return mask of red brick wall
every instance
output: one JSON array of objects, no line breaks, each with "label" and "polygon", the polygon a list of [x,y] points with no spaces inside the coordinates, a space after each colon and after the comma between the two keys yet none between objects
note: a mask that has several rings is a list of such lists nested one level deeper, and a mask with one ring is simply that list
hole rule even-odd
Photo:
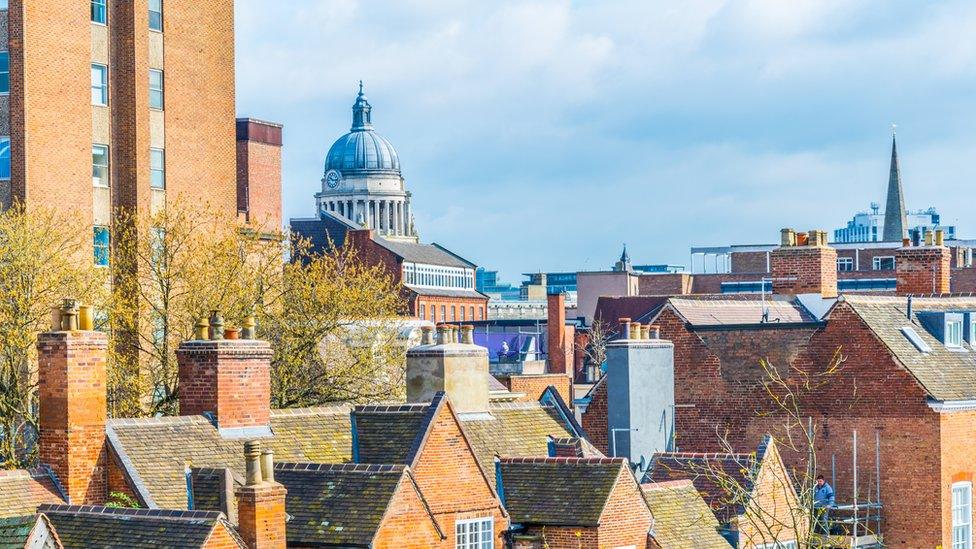
[{"label": "red brick wall", "polygon": [[[802,416],[811,418],[817,434],[818,470],[830,478],[831,457],[835,458],[837,501],[850,501],[852,494],[852,436],[855,429],[859,435],[859,474],[863,499],[873,478],[876,430],[880,432],[882,473],[881,486],[886,522],[884,532],[888,546],[920,547],[937,545],[941,538],[941,505],[939,499],[939,419],[925,403],[926,395],[909,373],[901,369],[850,308],[841,302],[833,311],[826,327],[816,331],[795,356],[791,373],[794,384],[811,383],[814,390],[797,389]],[[675,343],[675,404],[695,407],[680,407],[677,412],[677,443],[680,451],[723,451],[720,434],[726,434],[735,450],[751,453],[766,432],[786,441],[784,423],[758,381],[733,382],[722,375],[722,361],[703,344],[697,334],[689,332],[671,309],[664,309],[658,320],[663,337]],[[803,471],[807,450],[801,446],[794,452],[785,443],[779,448],[789,469]],[[821,375],[839,348],[844,359],[842,368],[834,374]]]},{"label": "red brick wall", "polygon": [[442,542],[441,538],[418,493],[409,479],[405,476],[386,509],[385,519],[378,530],[372,546],[376,549],[426,549],[439,546]]},{"label": "red brick wall", "polygon": [[111,454],[111,449],[109,449],[110,456],[107,458],[108,468],[108,495],[110,496],[114,493],[121,493],[139,502],[139,498],[129,484],[124,472]]},{"label": "red brick wall", "polygon": [[[455,548],[455,521],[465,519],[493,516],[495,529],[495,547],[504,547],[503,533],[509,528],[509,518],[502,513],[501,503],[495,496],[457,422],[447,406],[443,406],[439,412],[414,467],[414,476],[420,489],[447,538],[442,544],[445,549]],[[482,464],[489,468],[493,464]]]},{"label": "red brick wall", "polygon": [[765,274],[769,272],[767,260],[767,252],[760,251],[754,252],[734,252],[731,254],[731,273],[751,273],[749,274],[761,273]]},{"label": "red brick wall", "polygon": [[560,396],[570,407],[573,403],[572,392],[572,378],[567,374],[551,373],[553,374],[529,375],[514,375],[500,379],[512,392],[525,393],[524,397],[519,399],[520,402],[527,402],[538,401],[542,394],[550,385],[555,387]]},{"label": "red brick wall", "polygon": [[270,405],[270,363],[272,352],[268,342],[252,340],[221,340],[217,341],[186,341],[178,348],[180,415],[193,415],[213,411],[221,428],[227,428],[269,425]]},{"label": "red brick wall", "polygon": [[897,290],[899,294],[933,294],[948,293],[950,289],[950,253],[948,248],[936,246],[926,246],[924,247],[915,247],[899,248],[896,253],[896,264]]},{"label": "red brick wall", "polygon": [[952,269],[951,276],[951,292],[976,292],[976,267],[962,268]]},{"label": "red brick wall", "polygon": [[721,282],[758,282],[767,274],[761,273],[718,273],[716,274],[697,274],[693,275],[692,293],[697,294],[716,294],[721,293]]},{"label": "red brick wall", "polygon": [[210,536],[204,545],[204,549],[237,549],[242,547],[231,533],[225,523],[219,523],[214,529]]},{"label": "red brick wall", "polygon": [[238,489],[238,510],[239,532],[249,549],[284,549],[286,545],[286,517],[285,504],[287,490],[279,483],[262,483],[257,485],[246,485]]},{"label": "red brick wall", "polygon": [[281,125],[240,118],[237,123],[237,211],[245,213],[247,222],[263,231],[277,231],[282,229],[281,176]]},{"label": "red brick wall", "polygon": [[653,518],[646,504],[638,484],[630,473],[629,468],[624,468],[619,476],[609,498],[601,516],[598,534],[598,547],[616,547],[633,546],[637,549],[644,549],[647,545],[648,532],[652,526]]},{"label": "red brick wall", "polygon": [[100,332],[49,332],[38,335],[39,367],[38,373],[40,414],[39,458],[41,462],[51,466],[67,492],[69,503],[78,505],[103,504],[107,496],[107,484],[105,428],[107,414],[106,399],[106,366],[107,336]]},{"label": "red brick wall", "polygon": [[691,293],[693,275],[685,273],[669,273],[665,274],[651,274],[641,275],[638,279],[638,295],[682,295]]},{"label": "red brick wall", "polygon": [[572,353],[572,338],[567,339],[565,303],[565,294],[547,294],[548,315],[547,322],[547,360],[548,372],[557,373],[566,373],[571,360],[569,353]]},{"label": "red brick wall", "polygon": [[[795,294],[818,293],[826,297],[837,297],[837,275],[836,266],[837,252],[832,248],[824,246],[791,246],[777,248],[771,252],[773,285],[775,293]],[[797,280],[783,280],[788,278],[794,278]]]},{"label": "red brick wall", "polygon": [[533,544],[516,546],[544,549],[603,549],[599,542],[598,528],[566,527],[529,527],[525,533],[531,536],[537,536],[540,540]]},{"label": "red brick wall", "polygon": [[587,438],[596,448],[606,455],[609,455],[608,440],[608,428],[607,387],[605,377],[594,388],[591,393],[591,400],[581,418],[581,422]]},{"label": "red brick wall", "polygon": [[[435,323],[463,323],[475,320],[486,320],[488,298],[439,297],[415,294],[414,292],[408,292],[413,296],[409,304],[410,308],[408,314],[419,318],[422,311],[426,313],[423,320],[431,320],[431,307],[435,307],[436,313]],[[460,318],[462,307],[464,311],[464,319]],[[443,305],[445,315],[440,312]],[[454,314],[452,319],[452,310]]]},{"label": "red brick wall", "polygon": [[943,547],[952,547],[952,532],[951,487],[954,482],[973,482],[976,474],[976,458],[971,440],[976,428],[976,410],[940,414],[941,453],[941,476],[939,490],[940,494],[942,519],[941,526]]}]

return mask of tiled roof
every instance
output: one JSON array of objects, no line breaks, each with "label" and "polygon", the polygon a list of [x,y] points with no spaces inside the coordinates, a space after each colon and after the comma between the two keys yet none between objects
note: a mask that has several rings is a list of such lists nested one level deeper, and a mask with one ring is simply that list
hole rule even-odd
[{"label": "tiled roof", "polygon": [[337,248],[344,246],[347,232],[353,230],[355,226],[340,218],[324,212],[321,218],[298,218],[290,220],[290,228],[294,235],[308,240],[314,253],[324,253],[330,251],[332,244]]},{"label": "tiled roof", "polygon": [[193,500],[193,509],[198,510],[225,511],[225,506],[236,508],[236,498],[226,498],[226,484],[231,484],[229,492],[233,494],[233,487],[243,485],[243,479],[239,477],[235,479],[232,472],[228,477],[229,468],[191,468],[191,484]]},{"label": "tiled roof", "polygon": [[[137,487],[147,506],[184,509],[187,505],[185,475],[186,464],[197,467],[227,467],[243,478],[244,471],[243,439],[230,440],[222,439],[216,428],[203,415],[177,417],[109,420],[107,431],[110,443],[130,478]],[[346,462],[351,459],[351,435],[348,406],[328,407],[271,411],[271,426],[275,436],[269,440],[277,461],[332,462]]]},{"label": "tiled roof", "polygon": [[654,518],[653,537],[661,547],[668,548],[724,549],[729,549],[729,543],[720,535],[718,522],[690,480],[642,484],[642,492]]},{"label": "tiled roof", "polygon": [[287,525],[287,537],[290,545],[317,546],[369,547],[378,531],[391,500],[399,487],[416,490],[407,467],[402,465],[318,464],[296,464],[280,463],[275,465],[275,480],[287,487],[286,506],[291,517]]},{"label": "tiled roof", "polygon": [[143,548],[172,547],[188,548],[203,547],[215,528],[226,528],[242,548],[246,547],[220,513],[209,511],[184,511],[137,509],[120,509],[95,506],[45,505],[39,508],[49,519],[65,547]]},{"label": "tiled roof", "polygon": [[715,514],[720,523],[727,524],[735,517],[742,513],[751,493],[756,474],[758,462],[755,454],[707,453],[686,453],[658,453],[653,456],[643,481],[653,483],[681,480],[690,480],[708,506]]},{"label": "tiled roof", "polygon": [[410,452],[416,439],[424,427],[424,420],[429,404],[411,404],[394,406],[357,406],[353,412],[353,420],[357,434],[357,450],[355,458],[356,463],[395,464],[407,464],[410,459]]},{"label": "tiled roof", "polygon": [[18,517],[35,514],[39,505],[47,503],[59,504],[64,502],[61,490],[52,473],[46,467],[28,470],[12,470],[0,471],[0,517]]},{"label": "tiled roof", "polygon": [[440,266],[474,268],[473,264],[459,257],[436,244],[427,244],[390,240],[374,235],[374,241],[381,246],[393,252],[405,261]]},{"label": "tiled roof", "polygon": [[625,460],[621,458],[502,458],[499,464],[502,481],[501,495],[513,523],[528,525],[569,526],[597,526],[614,486],[621,474],[628,474]]},{"label": "tiled roof", "polygon": [[619,318],[630,318],[636,322],[645,322],[645,318],[654,315],[668,300],[668,296],[600,296],[593,318],[602,320],[612,331],[619,331]]},{"label": "tiled roof", "polygon": [[[496,455],[509,457],[548,456],[548,437],[561,438],[578,436],[563,419],[555,406],[541,404],[537,402],[526,403],[492,403],[490,407],[490,418],[475,416],[461,416],[462,426],[482,466],[490,468]],[[600,452],[584,441],[584,452],[586,456],[601,456]],[[494,474],[487,474],[491,483],[495,482]]]},{"label": "tiled roof", "polygon": [[[968,345],[962,350],[950,350],[923,327],[915,313],[926,311],[976,311],[976,297],[965,296],[935,297],[913,297],[913,317],[910,322],[907,317],[907,298],[892,296],[865,296],[843,295],[841,303],[847,303],[928,393],[934,399],[944,401],[976,399],[976,349]],[[903,327],[911,327],[930,348],[932,352],[920,352],[901,331]]]},{"label": "tiled roof", "polygon": [[[48,519],[42,514],[32,514],[30,515],[15,517],[11,517],[0,519],[0,549],[24,549],[31,540],[30,538],[37,528],[39,522],[43,523],[42,529],[46,529],[53,540],[57,541],[57,536],[49,526]],[[59,543],[56,547],[62,547]]]},{"label": "tiled roof", "polygon": [[690,296],[672,297],[668,302],[682,318],[692,326],[750,325],[762,323],[764,307],[769,311],[769,322],[788,323],[817,322],[816,318],[812,315],[794,298],[785,298],[781,296],[766,296],[765,302],[758,296],[704,296]]}]

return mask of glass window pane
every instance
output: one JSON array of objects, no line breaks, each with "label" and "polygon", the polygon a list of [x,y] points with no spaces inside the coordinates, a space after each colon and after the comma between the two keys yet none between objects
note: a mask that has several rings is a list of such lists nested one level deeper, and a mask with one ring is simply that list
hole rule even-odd
[{"label": "glass window pane", "polygon": [[163,81],[164,79],[162,70],[149,70],[149,102],[151,108],[163,110],[164,105],[164,91]]},{"label": "glass window pane", "polygon": [[9,52],[3,51],[5,52],[0,52],[0,93],[9,93]]},{"label": "glass window pane", "polygon": [[96,266],[108,266],[110,257],[110,237],[109,228],[102,226],[95,226],[93,238],[94,256],[94,261]]},{"label": "glass window pane", "polygon": [[162,0],[149,0],[149,28],[152,30],[161,31],[163,30],[162,25],[163,25],[162,18]]},{"label": "glass window pane", "polygon": [[92,64],[91,69],[92,104],[97,105],[107,105],[108,99],[108,80],[107,67],[103,65]]},{"label": "glass window pane", "polygon": [[11,162],[10,137],[2,137],[0,140],[0,179],[10,179],[11,175]]},{"label": "glass window pane", "polygon": [[92,169],[93,185],[103,187],[109,186],[109,160],[108,147],[104,145],[93,145],[92,150]]},{"label": "glass window pane", "polygon": [[92,0],[91,5],[91,21],[97,23],[102,24],[106,24],[107,20],[107,0]]},{"label": "glass window pane", "polygon": [[165,188],[165,152],[161,149],[151,149],[150,153],[151,187],[161,189]]}]

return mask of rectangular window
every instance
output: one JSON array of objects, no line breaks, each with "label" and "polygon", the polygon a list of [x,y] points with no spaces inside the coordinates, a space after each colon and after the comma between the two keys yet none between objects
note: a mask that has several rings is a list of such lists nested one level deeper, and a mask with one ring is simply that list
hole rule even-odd
[{"label": "rectangular window", "polygon": [[460,319],[461,321],[465,321],[466,319],[466,311],[464,306],[461,306],[460,309],[461,316]]},{"label": "rectangular window", "polygon": [[872,266],[873,270],[895,270],[895,258],[892,256],[880,256],[878,257],[874,257],[872,261]]},{"label": "rectangular window", "polygon": [[94,262],[96,266],[105,267],[109,266],[110,250],[110,237],[109,228],[104,226],[95,226],[93,242],[94,246]]},{"label": "rectangular window", "polygon": [[447,319],[446,314],[446,306],[441,304],[440,309],[440,317],[442,322],[446,322]]},{"label": "rectangular window", "polygon": [[151,179],[150,183],[152,188],[161,189],[165,189],[165,153],[163,149],[158,149],[154,148],[150,150],[150,163]]},{"label": "rectangular window", "polygon": [[422,320],[426,319],[426,305],[421,303],[420,307],[420,311],[419,318]]},{"label": "rectangular window", "polygon": [[470,318],[471,320],[475,320],[475,311],[474,306],[471,306],[469,310],[470,310]]},{"label": "rectangular window", "polygon": [[483,308],[484,307],[480,306],[478,308],[478,320],[484,320],[484,313]]},{"label": "rectangular window", "polygon": [[162,0],[149,0],[148,4],[149,8],[149,28],[152,30],[162,32],[163,30],[163,25]]},{"label": "rectangular window", "polygon": [[109,151],[107,145],[92,145],[92,171],[93,185],[97,187],[109,187]]},{"label": "rectangular window", "polygon": [[107,23],[107,0],[91,0],[91,21],[103,25]]},{"label": "rectangular window", "polygon": [[854,271],[854,263],[853,258],[845,257],[839,257],[837,260],[837,271]]},{"label": "rectangular window", "polygon": [[969,482],[960,482],[952,485],[952,549],[972,549],[972,484]]},{"label": "rectangular window", "polygon": [[107,66],[98,64],[91,64],[91,93],[93,105],[106,106],[108,103],[108,71]]},{"label": "rectangular window", "polygon": [[164,89],[163,84],[164,82],[163,71],[154,69],[150,69],[149,74],[149,106],[154,109],[163,110],[164,106]]},{"label": "rectangular window", "polygon": [[9,94],[10,89],[9,70],[9,52],[5,51],[0,52],[0,94]]},{"label": "rectangular window", "polygon": [[0,137],[0,180],[9,180],[11,177],[11,143],[9,137]]},{"label": "rectangular window", "polygon": [[493,529],[493,517],[461,520],[456,522],[456,549],[493,549],[494,536]]},{"label": "rectangular window", "polygon": [[961,320],[950,320],[946,322],[945,329],[945,343],[947,346],[958,347],[962,347],[962,338],[963,324]]},{"label": "rectangular window", "polygon": [[457,320],[456,311],[456,306],[452,305],[451,308],[451,319],[452,321],[456,321]]}]

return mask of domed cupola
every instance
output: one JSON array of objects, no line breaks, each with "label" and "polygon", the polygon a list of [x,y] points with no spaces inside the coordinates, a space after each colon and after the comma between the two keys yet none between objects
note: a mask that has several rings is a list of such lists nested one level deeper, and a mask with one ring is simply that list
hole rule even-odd
[{"label": "domed cupola", "polygon": [[359,92],[353,108],[353,122],[350,132],[339,138],[330,148],[326,159],[324,173],[328,174],[329,170],[337,170],[344,176],[364,174],[383,173],[400,175],[400,165],[396,150],[389,141],[374,131],[371,119],[371,106],[364,94],[361,80]]}]

